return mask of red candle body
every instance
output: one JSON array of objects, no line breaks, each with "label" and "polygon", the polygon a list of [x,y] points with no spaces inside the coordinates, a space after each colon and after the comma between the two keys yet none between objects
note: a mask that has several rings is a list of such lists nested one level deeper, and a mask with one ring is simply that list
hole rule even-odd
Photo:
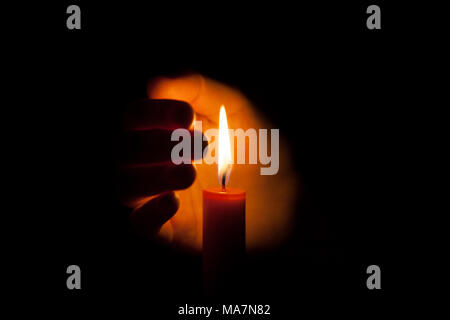
[{"label": "red candle body", "polygon": [[220,187],[203,190],[203,264],[204,286],[207,293],[213,293],[224,288],[232,285],[237,279],[245,254],[245,191],[232,188],[228,188],[223,192]]}]

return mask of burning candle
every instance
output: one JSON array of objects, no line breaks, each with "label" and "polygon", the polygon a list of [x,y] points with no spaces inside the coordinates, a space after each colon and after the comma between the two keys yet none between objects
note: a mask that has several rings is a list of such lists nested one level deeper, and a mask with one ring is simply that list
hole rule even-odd
[{"label": "burning candle", "polygon": [[203,264],[204,286],[207,293],[217,293],[222,289],[230,287],[236,282],[239,277],[245,253],[245,191],[233,188],[227,187],[232,167],[231,146],[225,109],[223,105],[220,110],[218,148],[218,177],[220,187],[212,188],[203,190]]}]

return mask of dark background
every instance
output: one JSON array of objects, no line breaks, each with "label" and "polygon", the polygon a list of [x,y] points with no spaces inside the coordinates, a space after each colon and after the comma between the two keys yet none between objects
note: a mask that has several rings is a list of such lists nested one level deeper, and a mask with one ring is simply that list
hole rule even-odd
[{"label": "dark background", "polygon": [[[410,107],[404,103],[405,94],[412,91],[412,76],[420,67],[413,56],[417,47],[412,37],[421,37],[420,28],[410,24],[411,14],[407,6],[376,1],[382,12],[382,30],[366,30],[366,9],[372,2],[348,3],[344,1],[253,3],[224,2],[210,3],[123,3],[77,1],[41,6],[32,37],[26,42],[22,60],[29,67],[20,82],[30,104],[31,122],[38,128],[29,140],[33,171],[30,219],[24,224],[32,237],[21,254],[22,268],[39,260],[39,284],[34,287],[52,303],[73,311],[113,314],[119,309],[144,312],[143,317],[161,319],[175,317],[178,306],[187,303],[205,304],[201,289],[201,257],[174,252],[136,237],[129,228],[126,210],[120,207],[115,195],[114,173],[115,165],[114,150],[119,110],[130,101],[145,96],[146,81],[153,76],[195,71],[239,88],[269,116],[294,147],[296,165],[302,178],[303,196],[299,207],[295,233],[288,243],[275,253],[254,255],[248,261],[260,271],[247,275],[247,283],[216,303],[272,304],[273,318],[297,317],[308,311],[318,314],[365,316],[369,312],[384,312],[397,303],[397,297],[412,293],[406,289],[407,276],[402,259],[411,249],[402,234],[405,218],[402,183],[409,164],[402,156],[409,132],[407,126]],[[66,267],[72,264],[80,265],[82,272],[82,291],[66,290]],[[65,10],[71,4],[81,5],[82,30],[67,30]],[[380,265],[382,290],[368,290],[366,268],[372,264]],[[28,285],[18,289],[27,292]]]}]

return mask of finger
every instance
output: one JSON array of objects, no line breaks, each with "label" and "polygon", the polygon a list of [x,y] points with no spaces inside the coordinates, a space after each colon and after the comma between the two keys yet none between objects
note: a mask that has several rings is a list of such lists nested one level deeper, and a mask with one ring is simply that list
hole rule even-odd
[{"label": "finger", "polygon": [[172,160],[172,150],[177,144],[185,142],[185,139],[190,139],[188,144],[189,148],[186,152],[190,151],[190,156],[182,152],[182,156],[195,160],[202,158],[204,152],[196,154],[195,149],[195,144],[201,142],[201,150],[204,151],[208,143],[206,137],[198,131],[189,131],[185,137],[174,137],[175,141],[172,141],[172,131],[168,130],[157,130],[139,131],[128,131],[123,133],[119,139],[118,148],[118,157],[120,165],[132,165],[169,162]]},{"label": "finger", "polygon": [[133,211],[130,218],[131,224],[138,234],[148,237],[154,236],[165,222],[166,222],[175,214],[179,207],[179,200],[174,192],[168,192],[153,198]]},{"label": "finger", "polygon": [[207,116],[214,116],[218,114],[221,105],[225,105],[228,113],[238,113],[242,108],[248,104],[248,100],[236,89],[205,77],[198,74],[194,74],[173,78],[162,77],[151,80],[148,84],[147,89],[147,94],[150,99],[172,99],[185,101],[191,104],[195,112]]},{"label": "finger", "polygon": [[124,111],[122,118],[122,128],[125,130],[137,130],[164,129],[189,128],[192,124],[194,115],[192,107],[187,102],[174,100],[159,100],[141,99],[130,104]]},{"label": "finger", "polygon": [[164,192],[184,189],[188,187],[194,182],[196,174],[193,165],[187,164],[178,165],[168,164],[160,165],[148,165],[142,166],[121,168],[119,172],[118,183],[119,195],[122,203],[133,208],[141,199]]}]

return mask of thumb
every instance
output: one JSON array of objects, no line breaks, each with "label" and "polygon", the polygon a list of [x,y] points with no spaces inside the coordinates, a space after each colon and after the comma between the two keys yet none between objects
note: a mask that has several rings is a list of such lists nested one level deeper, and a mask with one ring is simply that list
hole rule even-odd
[{"label": "thumb", "polygon": [[147,87],[147,94],[150,99],[170,99],[186,101],[191,104],[195,112],[198,114],[214,120],[218,119],[219,110],[221,105],[224,105],[230,115],[242,112],[250,106],[249,102],[240,91],[236,89],[203,76],[199,74],[190,74],[175,78],[161,77],[151,80]]}]

